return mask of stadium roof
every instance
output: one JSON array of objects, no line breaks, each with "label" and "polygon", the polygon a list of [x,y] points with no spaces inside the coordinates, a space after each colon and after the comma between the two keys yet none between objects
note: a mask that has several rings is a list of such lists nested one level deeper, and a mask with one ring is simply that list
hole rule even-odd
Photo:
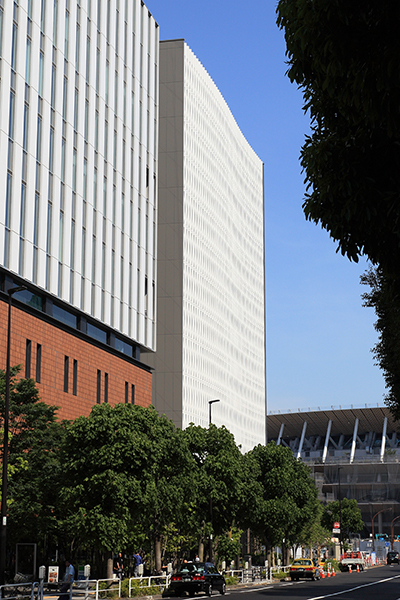
[{"label": "stadium roof", "polygon": [[267,430],[268,440],[277,440],[281,426],[284,423],[283,438],[300,436],[304,422],[307,421],[307,436],[318,435],[325,435],[329,420],[332,420],[331,432],[331,436],[341,434],[348,435],[352,435],[354,428],[355,420],[359,418],[358,433],[360,434],[372,431],[382,433],[384,418],[387,417],[387,434],[400,431],[400,421],[395,422],[391,413],[387,407],[383,407],[377,406],[377,407],[324,410],[267,414]]}]

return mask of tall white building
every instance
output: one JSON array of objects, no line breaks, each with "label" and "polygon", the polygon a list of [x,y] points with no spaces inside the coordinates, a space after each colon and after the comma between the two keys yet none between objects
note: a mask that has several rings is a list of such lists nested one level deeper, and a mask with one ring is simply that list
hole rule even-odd
[{"label": "tall white building", "polygon": [[208,427],[210,400],[219,399],[212,409],[212,422],[219,426],[225,424],[245,452],[258,443],[265,443],[265,411],[266,401],[265,360],[264,211],[263,164],[246,141],[221,94],[204,68],[182,39],[160,43],[160,137],[159,160],[158,299],[157,352],[150,360],[155,369],[153,376],[153,402],[160,413],[164,413],[184,429],[190,422]]},{"label": "tall white building", "polygon": [[[14,299],[36,309],[36,317],[49,319],[90,344],[92,340],[149,373],[149,367],[140,363],[140,351],[155,349],[156,226],[158,126],[158,26],[141,0],[0,0],[0,289],[4,294],[11,285],[26,283],[28,292]],[[108,386],[109,374],[100,368],[101,386]],[[136,385],[131,371],[127,384]],[[92,384],[100,388],[95,376]]]}]

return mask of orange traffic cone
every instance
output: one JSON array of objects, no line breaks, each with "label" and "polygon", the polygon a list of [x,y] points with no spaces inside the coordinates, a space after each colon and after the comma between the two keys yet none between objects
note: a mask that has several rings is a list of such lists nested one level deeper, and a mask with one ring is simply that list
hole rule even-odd
[{"label": "orange traffic cone", "polygon": [[352,573],[352,569],[350,564],[349,566],[349,570],[348,568],[349,573]]},{"label": "orange traffic cone", "polygon": [[325,574],[323,568],[320,573],[321,574],[321,578],[325,578]]},{"label": "orange traffic cone", "polygon": [[357,567],[356,570],[358,574],[360,571],[359,566],[357,563]]},{"label": "orange traffic cone", "polygon": [[332,577],[336,576],[335,575],[335,571],[333,567],[332,569]]},{"label": "orange traffic cone", "polygon": [[329,578],[331,575],[329,569],[327,572],[327,577]]}]

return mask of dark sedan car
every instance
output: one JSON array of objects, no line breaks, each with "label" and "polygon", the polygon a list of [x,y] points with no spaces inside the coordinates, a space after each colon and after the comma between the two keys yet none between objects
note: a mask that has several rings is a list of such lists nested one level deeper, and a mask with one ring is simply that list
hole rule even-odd
[{"label": "dark sedan car", "polygon": [[220,573],[212,563],[186,562],[181,565],[171,577],[170,585],[167,591],[168,595],[174,594],[180,597],[185,591],[191,595],[197,592],[203,592],[210,597],[213,590],[218,590],[221,594],[225,594],[226,590],[226,584],[224,576]]},{"label": "dark sedan car", "polygon": [[389,551],[387,555],[387,565],[395,563],[399,564],[399,552],[395,551]]}]

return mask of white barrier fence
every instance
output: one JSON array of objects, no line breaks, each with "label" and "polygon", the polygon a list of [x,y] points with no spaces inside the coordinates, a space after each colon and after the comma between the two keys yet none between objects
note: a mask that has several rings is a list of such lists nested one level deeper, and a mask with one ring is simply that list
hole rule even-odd
[{"label": "white barrier fence", "polygon": [[[15,600],[49,600],[60,597],[60,592],[55,585],[48,582],[41,581],[39,582],[24,582],[4,585],[0,587],[0,599]],[[106,596],[108,591],[111,590],[118,593],[118,598],[121,598],[121,580],[113,578],[112,579],[84,580],[76,581],[71,585],[70,590],[62,594],[62,600],[75,600],[79,599],[86,600],[100,600]],[[135,586],[134,581],[138,582],[141,587],[148,587],[157,586],[161,592],[169,583],[170,575],[159,575],[157,576],[145,576],[129,578],[128,587],[128,597],[132,597],[132,592]]]},{"label": "white barrier fence", "polygon": [[[51,600],[60,597],[60,592],[55,585],[48,582],[41,581],[11,584],[0,586],[0,600]],[[111,579],[85,580],[75,581],[67,592],[62,595],[62,600],[101,600],[107,596],[107,592],[111,590],[121,599],[121,579]],[[131,598],[136,582],[142,587],[150,587],[157,586],[160,592],[169,587],[171,574],[131,577],[128,581],[128,597]],[[267,570],[263,567],[254,567],[250,569],[228,570],[223,573],[227,577],[234,576],[241,584],[269,581]],[[287,571],[290,567],[271,567],[271,576],[274,571]]]}]

